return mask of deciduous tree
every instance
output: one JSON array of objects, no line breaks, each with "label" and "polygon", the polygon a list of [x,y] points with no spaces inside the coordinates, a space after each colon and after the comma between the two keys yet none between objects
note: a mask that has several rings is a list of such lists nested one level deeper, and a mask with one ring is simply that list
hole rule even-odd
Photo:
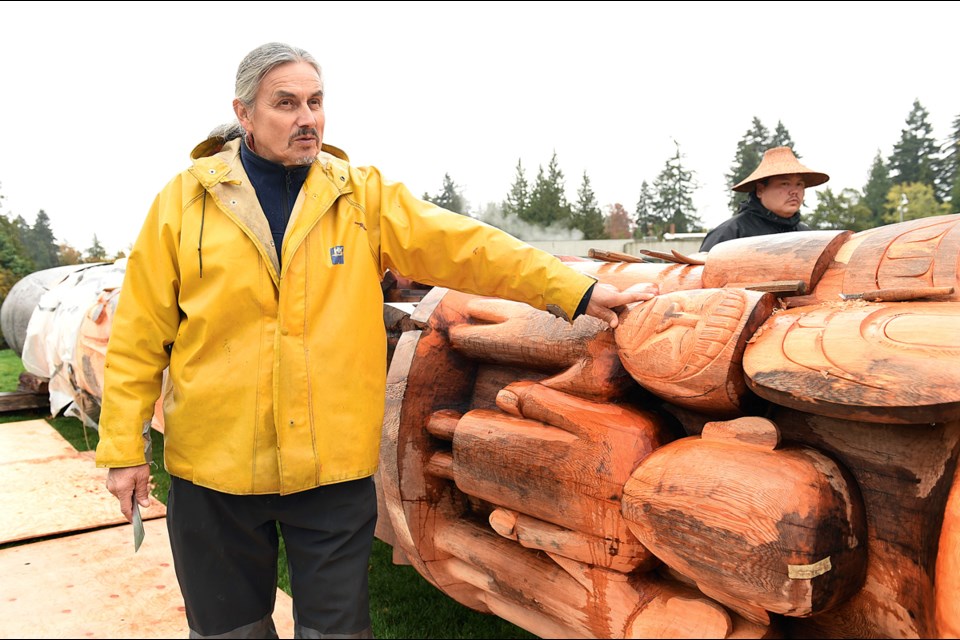
[{"label": "deciduous tree", "polygon": [[630,221],[630,216],[620,202],[608,206],[608,212],[605,220],[606,234],[611,239],[627,239],[632,237]]},{"label": "deciduous tree", "polygon": [[847,188],[836,194],[827,186],[818,194],[817,205],[813,212],[803,217],[805,221],[812,229],[861,231],[873,227],[873,216],[858,190]]},{"label": "deciduous tree", "polygon": [[950,210],[949,205],[936,200],[932,186],[926,183],[915,182],[909,183],[895,184],[888,193],[883,222],[892,223],[915,219],[948,214]]}]

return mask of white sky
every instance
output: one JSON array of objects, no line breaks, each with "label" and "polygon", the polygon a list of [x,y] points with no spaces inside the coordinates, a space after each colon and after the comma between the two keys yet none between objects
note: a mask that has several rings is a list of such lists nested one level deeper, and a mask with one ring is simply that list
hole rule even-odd
[{"label": "white sky", "polygon": [[[247,52],[268,41],[283,41],[310,50],[325,69],[326,141],[345,150],[354,164],[378,166],[386,177],[405,182],[415,194],[438,193],[448,172],[473,206],[505,199],[520,159],[531,183],[555,151],[572,201],[586,170],[602,209],[617,201],[633,214],[643,179],[652,183],[678,144],[699,185],[693,200],[708,227],[728,217],[726,179],[739,141],[757,116],[771,131],[782,120],[806,166],[830,174],[829,188],[863,188],[877,150],[888,157],[917,98],[927,110],[938,142],[944,141],[960,108],[956,30],[960,17],[958,2],[701,2],[681,3],[579,2],[400,2],[86,3],[3,2],[0,13],[0,212],[34,221],[38,209],[45,209],[56,237],[85,252],[95,235],[111,254],[129,248],[157,191],[189,163],[188,152],[216,125],[231,120],[236,66]],[[808,190],[807,211],[817,202]]]}]

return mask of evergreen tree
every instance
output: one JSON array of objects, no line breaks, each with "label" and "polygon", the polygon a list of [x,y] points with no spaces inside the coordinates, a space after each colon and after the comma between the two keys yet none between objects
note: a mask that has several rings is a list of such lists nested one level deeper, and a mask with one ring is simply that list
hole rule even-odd
[{"label": "evergreen tree", "polygon": [[[731,188],[745,179],[758,167],[766,150],[776,147],[785,146],[794,150],[794,155],[799,159],[800,155],[796,153],[791,135],[782,122],[778,121],[775,129],[772,135],[758,118],[754,116],[751,126],[738,143],[737,149],[730,173],[726,175],[728,183]],[[738,212],[740,204],[747,198],[747,194],[732,191],[728,201],[732,216]]]},{"label": "evergreen tree", "polygon": [[608,213],[605,219],[606,234],[611,239],[627,239],[632,237],[630,225],[630,218],[625,208],[619,202],[608,206]]},{"label": "evergreen tree", "polygon": [[[929,185],[935,189],[938,175],[938,158],[939,148],[932,134],[932,127],[928,120],[928,112],[916,99],[906,121],[907,127],[901,131],[901,138],[894,146],[893,152],[889,159],[889,166],[893,184],[919,183]],[[946,194],[934,193],[938,198]]]},{"label": "evergreen tree", "polygon": [[818,194],[817,205],[812,213],[804,216],[804,221],[814,229],[823,229],[860,231],[873,227],[873,214],[863,201],[860,193],[854,189],[843,189],[839,194],[835,194],[828,186]]},{"label": "evergreen tree", "polygon": [[573,206],[571,214],[571,228],[577,229],[583,233],[584,239],[606,239],[606,235],[603,215],[599,207],[587,173],[584,170],[582,183],[577,192],[578,200]]},{"label": "evergreen tree", "polygon": [[942,189],[950,203],[952,212],[960,213],[960,114],[953,121],[953,129],[943,148],[944,155],[941,167],[941,179]]},{"label": "evergreen tree", "polygon": [[546,227],[559,223],[563,225],[569,226],[571,211],[565,195],[564,176],[558,165],[557,153],[554,151],[545,174],[541,164],[531,194],[530,202],[525,221],[539,226]]},{"label": "evergreen tree", "polygon": [[[728,187],[733,187],[751,174],[758,166],[762,158],[763,152],[767,149],[770,135],[768,130],[757,117],[754,117],[751,125],[737,145],[737,149],[734,160],[729,173],[726,175]],[[746,194],[731,191],[728,201],[733,216],[738,211],[740,203],[746,198]]]},{"label": "evergreen tree", "polygon": [[884,218],[884,223],[894,223],[928,217],[948,214],[950,209],[948,204],[938,202],[935,197],[933,187],[927,183],[914,182],[893,185],[888,194]]},{"label": "evergreen tree", "polygon": [[[33,265],[27,256],[21,239],[21,235],[18,223],[11,221],[7,215],[0,210],[0,304],[2,304],[10,290],[19,280],[33,272]],[[0,192],[0,206],[5,198]],[[4,344],[2,338],[0,338],[0,345]]]},{"label": "evergreen tree", "polygon": [[647,181],[642,181],[640,193],[636,206],[634,223],[634,236],[636,239],[657,238],[661,236],[664,231],[664,221],[658,218],[653,206],[654,204],[654,195]]},{"label": "evergreen tree", "polygon": [[86,251],[86,258],[85,262],[93,263],[106,261],[107,254],[105,249],[98,239],[95,233],[93,239],[93,244]]},{"label": "evergreen tree", "polygon": [[656,217],[664,221],[667,226],[666,230],[676,233],[685,233],[700,229],[702,225],[692,201],[692,194],[696,185],[693,180],[693,172],[683,168],[679,143],[675,141],[676,149],[675,155],[666,161],[664,168],[653,183],[654,198],[652,207]]},{"label": "evergreen tree", "polygon": [[[784,146],[789,147],[793,150],[794,144],[791,136],[786,128],[781,121],[778,121],[774,132],[770,139],[767,142],[766,149]],[[799,160],[800,156],[795,153],[795,155]]]},{"label": "evergreen tree", "polygon": [[423,199],[450,211],[463,214],[466,212],[466,203],[461,191],[461,187],[455,183],[448,173],[445,173],[441,191],[434,197],[424,192]]},{"label": "evergreen tree", "polygon": [[25,230],[24,245],[31,260],[37,270],[43,270],[60,265],[57,244],[51,228],[49,216],[41,209],[38,213],[33,225]]},{"label": "evergreen tree", "polygon": [[504,216],[515,216],[523,220],[527,219],[530,200],[530,189],[521,160],[518,160],[515,179],[502,206],[502,212]]},{"label": "evergreen tree", "polygon": [[884,224],[883,220],[886,204],[886,199],[892,185],[888,170],[879,150],[878,150],[869,174],[868,180],[863,189],[863,196],[861,202],[870,212],[870,219],[868,228],[873,228]]},{"label": "evergreen tree", "polygon": [[34,271],[33,264],[26,255],[25,249],[21,241],[18,226],[5,215],[0,213],[0,302],[5,299],[11,288],[21,279]]}]

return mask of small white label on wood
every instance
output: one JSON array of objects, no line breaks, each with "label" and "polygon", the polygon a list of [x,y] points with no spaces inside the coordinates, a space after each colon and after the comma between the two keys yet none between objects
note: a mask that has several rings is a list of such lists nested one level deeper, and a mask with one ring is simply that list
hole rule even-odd
[{"label": "small white label on wood", "polygon": [[829,556],[815,563],[803,565],[788,565],[788,577],[791,579],[810,579],[826,573],[832,569],[830,558]]}]

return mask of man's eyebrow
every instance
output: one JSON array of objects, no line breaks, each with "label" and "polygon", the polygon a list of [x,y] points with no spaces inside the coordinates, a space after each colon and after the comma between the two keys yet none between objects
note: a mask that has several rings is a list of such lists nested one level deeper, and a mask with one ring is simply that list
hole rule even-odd
[{"label": "man's eyebrow", "polygon": [[[294,93],[284,90],[278,90],[273,94],[275,98],[293,98],[298,97]],[[323,91],[324,90],[320,89],[311,94],[311,97],[323,97]]]}]

